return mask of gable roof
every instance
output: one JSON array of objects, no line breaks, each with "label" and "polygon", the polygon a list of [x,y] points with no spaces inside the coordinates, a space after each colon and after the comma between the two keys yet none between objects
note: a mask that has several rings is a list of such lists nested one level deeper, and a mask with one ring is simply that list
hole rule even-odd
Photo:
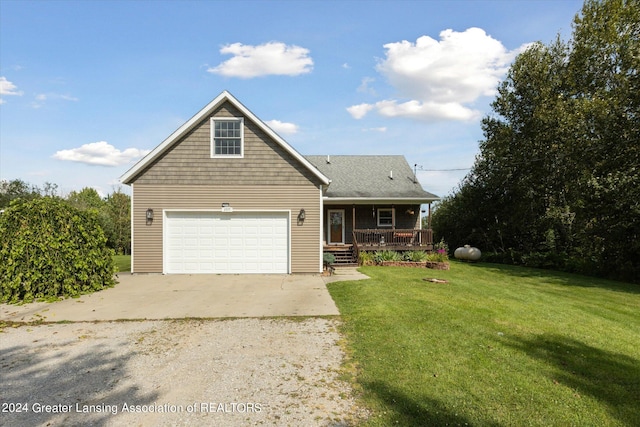
[{"label": "gable roof", "polygon": [[241,112],[244,116],[252,121],[287,152],[303,165],[325,185],[329,184],[329,179],[268,126],[232,95],[228,91],[224,91],[214,99],[155,148],[120,177],[120,181],[125,184],[130,184],[149,165],[169,149],[204,119],[225,102],[229,102]]},{"label": "gable roof", "polygon": [[424,190],[411,169],[403,155],[354,155],[324,156],[305,156],[314,166],[331,179],[331,183],[324,196],[327,201],[340,201],[356,203],[378,202],[401,203],[427,203],[438,200],[439,197]]}]

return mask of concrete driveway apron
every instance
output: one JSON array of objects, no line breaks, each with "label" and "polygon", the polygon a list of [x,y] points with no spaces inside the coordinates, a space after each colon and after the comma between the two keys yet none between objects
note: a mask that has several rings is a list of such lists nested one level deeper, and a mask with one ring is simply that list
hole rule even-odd
[{"label": "concrete driveway apron", "polygon": [[117,286],[91,294],[52,303],[37,302],[20,306],[0,304],[0,320],[26,322],[41,320],[47,322],[70,321],[94,321],[150,319],[205,318],[340,315],[326,287],[326,282],[337,280],[355,280],[367,277],[354,272],[326,280],[318,275],[144,275],[119,274]]}]

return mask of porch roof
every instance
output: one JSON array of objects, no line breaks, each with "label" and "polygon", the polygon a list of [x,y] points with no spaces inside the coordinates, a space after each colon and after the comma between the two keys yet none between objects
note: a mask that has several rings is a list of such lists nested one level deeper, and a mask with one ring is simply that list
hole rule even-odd
[{"label": "porch roof", "polygon": [[399,203],[421,204],[439,200],[438,196],[424,190],[403,155],[350,155],[328,156],[313,155],[304,157],[324,175],[332,181],[324,193],[326,203],[391,203]]}]

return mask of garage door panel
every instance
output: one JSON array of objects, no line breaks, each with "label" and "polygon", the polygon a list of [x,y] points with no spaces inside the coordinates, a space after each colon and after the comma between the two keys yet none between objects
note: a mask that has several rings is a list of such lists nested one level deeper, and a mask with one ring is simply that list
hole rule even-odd
[{"label": "garage door panel", "polygon": [[236,262],[247,255],[242,248],[230,248],[229,253],[231,260],[236,260]]},{"label": "garage door panel", "polygon": [[227,213],[197,212],[166,212],[165,271],[169,273],[288,273],[289,259],[289,222],[287,213],[279,212],[245,213],[241,212]]},{"label": "garage door panel", "polygon": [[259,240],[260,239],[247,237],[244,242],[244,247],[248,249],[258,249],[260,243]]}]

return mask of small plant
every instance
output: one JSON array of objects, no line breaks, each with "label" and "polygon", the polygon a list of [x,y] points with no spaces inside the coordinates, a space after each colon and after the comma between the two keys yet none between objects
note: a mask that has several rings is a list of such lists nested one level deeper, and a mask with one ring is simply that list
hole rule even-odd
[{"label": "small plant", "polygon": [[449,253],[449,249],[448,244],[444,241],[443,237],[439,242],[434,245],[434,250],[441,253],[448,254]]},{"label": "small plant", "polygon": [[403,256],[404,260],[414,262],[423,262],[427,260],[427,253],[423,251],[408,251],[403,254]]},{"label": "small plant", "polygon": [[368,252],[364,251],[366,252],[360,252],[358,257],[359,259],[359,264],[365,266],[374,265],[375,263],[374,255],[372,252]]},{"label": "small plant", "polygon": [[399,253],[395,251],[387,250],[383,250],[385,251],[376,251],[374,254],[374,259],[377,264],[380,264],[385,261],[402,261],[402,255]]},{"label": "small plant", "polygon": [[323,261],[325,268],[329,268],[335,261],[335,257],[333,254],[329,253],[324,253],[323,256]]},{"label": "small plant", "polygon": [[444,240],[445,239],[441,239],[438,243],[434,245],[434,251],[427,255],[427,261],[436,262],[448,262],[449,259],[448,254],[448,246]]},{"label": "small plant", "polygon": [[432,252],[427,255],[426,261],[433,262],[448,262],[448,257],[444,254],[436,252]]}]

